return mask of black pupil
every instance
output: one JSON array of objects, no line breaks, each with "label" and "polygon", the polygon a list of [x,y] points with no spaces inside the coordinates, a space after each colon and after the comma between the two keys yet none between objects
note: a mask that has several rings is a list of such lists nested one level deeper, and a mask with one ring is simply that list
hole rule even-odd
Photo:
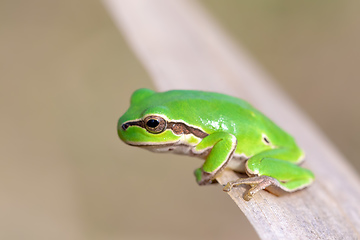
[{"label": "black pupil", "polygon": [[159,125],[159,121],[155,119],[150,119],[150,120],[146,122],[148,123],[146,123],[148,127],[154,128],[158,126]]}]

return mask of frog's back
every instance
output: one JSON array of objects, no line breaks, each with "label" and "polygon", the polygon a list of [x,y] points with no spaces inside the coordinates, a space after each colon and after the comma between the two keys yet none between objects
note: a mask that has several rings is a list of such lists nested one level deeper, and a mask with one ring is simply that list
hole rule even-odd
[{"label": "frog's back", "polygon": [[[269,119],[247,102],[241,99],[219,93],[189,90],[173,90],[156,94],[156,104],[168,106],[167,107],[173,111],[167,116],[171,116],[172,120],[182,120],[193,126],[201,126],[202,130],[209,134],[219,131],[228,132],[236,136],[238,143],[237,153],[246,149],[250,155],[274,146],[278,146],[297,147],[292,137],[280,128]],[[249,152],[250,148],[254,150]]]},{"label": "frog's back", "polygon": [[[179,113],[179,116],[186,117],[180,110],[185,111],[191,118],[204,117],[217,119],[221,116],[226,117],[229,121],[232,116],[241,115],[245,114],[246,112],[257,111],[257,110],[244,100],[234,97],[220,93],[210,92],[191,90],[173,90],[171,91],[158,93],[156,97],[157,97],[157,104],[162,105],[166,105],[170,108],[176,110],[172,114]],[[188,110],[194,110],[193,114]],[[218,112],[219,114],[213,114]]]}]

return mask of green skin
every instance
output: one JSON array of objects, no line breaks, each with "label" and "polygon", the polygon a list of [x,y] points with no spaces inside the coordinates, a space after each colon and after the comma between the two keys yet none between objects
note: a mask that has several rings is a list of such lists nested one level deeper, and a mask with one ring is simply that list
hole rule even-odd
[{"label": "green skin", "polygon": [[131,101],[131,106],[118,122],[118,136],[127,144],[140,147],[157,152],[171,152],[196,156],[205,159],[204,164],[194,172],[198,185],[206,185],[212,183],[216,176],[225,168],[240,172],[245,172],[249,177],[230,182],[223,189],[227,192],[233,188],[242,184],[247,184],[252,186],[243,197],[248,201],[259,190],[274,186],[288,192],[292,192],[303,188],[311,184],[314,180],[314,176],[311,171],[297,165],[304,160],[304,153],[296,144],[292,137],[244,100],[218,93],[187,90],[176,90],[158,93],[148,89],[139,89],[132,94]]}]

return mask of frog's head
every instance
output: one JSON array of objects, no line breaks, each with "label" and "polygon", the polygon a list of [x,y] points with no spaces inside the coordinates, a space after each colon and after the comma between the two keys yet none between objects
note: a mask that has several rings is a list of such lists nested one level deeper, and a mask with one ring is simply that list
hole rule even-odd
[{"label": "frog's head", "polygon": [[169,126],[169,118],[170,110],[162,104],[161,97],[154,91],[147,89],[139,89],[132,94],[130,107],[118,121],[118,135],[124,142],[130,145],[146,147],[154,147],[174,144],[179,141],[182,135],[175,135]]}]

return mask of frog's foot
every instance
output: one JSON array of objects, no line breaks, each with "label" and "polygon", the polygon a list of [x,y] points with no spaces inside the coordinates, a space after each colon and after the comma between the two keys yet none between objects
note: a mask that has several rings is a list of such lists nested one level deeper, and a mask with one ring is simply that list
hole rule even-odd
[{"label": "frog's foot", "polygon": [[252,198],[254,194],[263,189],[270,186],[275,186],[279,187],[280,185],[278,181],[274,178],[268,176],[262,175],[264,176],[259,176],[247,178],[237,179],[239,180],[228,182],[227,184],[223,189],[223,191],[228,192],[233,188],[243,184],[251,185],[252,187],[245,193],[244,198],[247,202],[248,201]]},{"label": "frog's foot", "polygon": [[194,171],[194,175],[196,176],[197,183],[202,186],[203,185],[207,185],[212,184],[213,181],[212,180],[214,177],[214,175],[210,173],[205,172],[201,169],[203,168],[199,168]]}]

